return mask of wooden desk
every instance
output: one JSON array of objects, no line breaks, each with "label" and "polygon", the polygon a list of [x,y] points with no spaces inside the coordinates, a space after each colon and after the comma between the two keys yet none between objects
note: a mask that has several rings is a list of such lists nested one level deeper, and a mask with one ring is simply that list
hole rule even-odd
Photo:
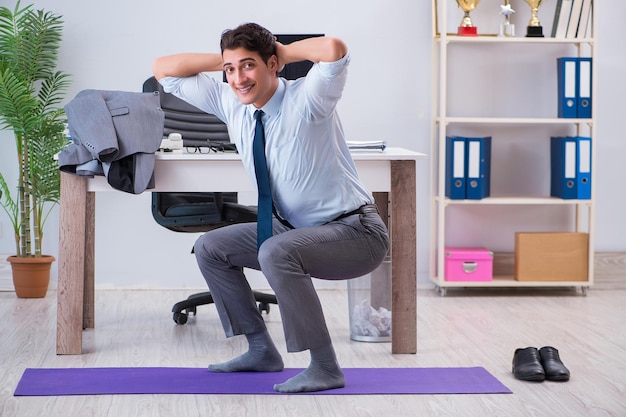
[{"label": "wooden desk", "polygon": [[[416,353],[416,178],[415,161],[425,159],[427,155],[399,148],[388,148],[383,152],[354,152],[353,157],[362,181],[375,196],[384,216],[386,209],[390,220],[392,270],[392,353]],[[109,186],[103,177],[88,179],[69,174],[61,173],[61,188],[57,310],[57,354],[82,354],[82,330],[94,327],[95,255],[94,251],[95,231],[95,193],[116,191]],[[155,192],[197,191],[254,192],[254,186],[245,172],[237,154],[214,154],[158,153],[155,168]],[[220,178],[220,184],[205,180],[212,177]]]}]

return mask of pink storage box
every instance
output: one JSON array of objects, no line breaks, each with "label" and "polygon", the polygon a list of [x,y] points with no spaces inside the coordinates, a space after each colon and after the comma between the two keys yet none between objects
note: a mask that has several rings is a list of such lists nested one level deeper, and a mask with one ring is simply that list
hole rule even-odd
[{"label": "pink storage box", "polygon": [[493,253],[487,249],[482,247],[445,247],[444,278],[447,281],[492,281],[493,277]]}]

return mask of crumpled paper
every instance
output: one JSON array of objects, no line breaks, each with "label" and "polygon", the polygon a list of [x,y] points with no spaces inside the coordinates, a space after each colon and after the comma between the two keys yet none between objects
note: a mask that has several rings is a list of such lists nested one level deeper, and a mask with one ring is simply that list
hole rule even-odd
[{"label": "crumpled paper", "polygon": [[353,308],[352,317],[352,334],[360,336],[381,337],[387,337],[391,335],[391,312],[385,308],[381,307],[377,310],[370,306],[367,299],[365,299]]}]

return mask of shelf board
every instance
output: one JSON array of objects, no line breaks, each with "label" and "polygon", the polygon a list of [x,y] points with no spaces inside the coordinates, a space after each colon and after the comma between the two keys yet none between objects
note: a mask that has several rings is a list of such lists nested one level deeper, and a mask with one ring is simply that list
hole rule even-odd
[{"label": "shelf board", "polygon": [[437,36],[436,39],[437,42],[444,40],[450,43],[490,43],[495,44],[500,43],[504,44],[509,43],[532,44],[588,44],[592,45],[594,42],[594,38],[576,38],[570,39],[546,37],[541,38],[513,37],[501,37],[494,34],[492,35],[466,36],[461,36],[451,33],[444,36]]},{"label": "shelf board", "polygon": [[453,123],[458,124],[536,124],[540,125],[549,124],[579,124],[586,123],[591,125],[593,121],[592,119],[570,118],[531,118],[509,117],[437,117],[435,122],[447,124]]},{"label": "shelf board", "polygon": [[448,281],[440,280],[437,278],[430,278],[434,283],[442,288],[457,287],[496,288],[513,287],[566,287],[589,286],[592,284],[589,280],[585,281],[520,281],[516,280],[511,276],[494,276],[493,281]]},{"label": "shelf board", "polygon": [[[591,200],[564,199],[555,197],[532,197],[512,196],[510,197],[489,197],[478,200],[474,200],[468,199],[460,200],[445,198],[443,203],[446,205],[568,205],[591,204]],[[439,201],[439,197],[435,197],[435,201]]]}]

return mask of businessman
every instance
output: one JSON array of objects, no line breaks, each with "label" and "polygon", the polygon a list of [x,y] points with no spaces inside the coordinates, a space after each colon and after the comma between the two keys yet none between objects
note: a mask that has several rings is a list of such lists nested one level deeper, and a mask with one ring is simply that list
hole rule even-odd
[{"label": "businessman", "polygon": [[[360,181],[346,143],[336,107],[345,86],[350,58],[344,41],[331,37],[311,38],[285,45],[276,41],[272,33],[257,24],[248,23],[222,33],[220,53],[185,53],[156,58],[153,67],[154,74],[165,90],[209,113],[214,114],[228,125],[231,140],[235,143],[247,172],[259,189],[259,218],[257,223],[236,224],[208,232],[198,239],[194,247],[198,264],[212,294],[227,337],[245,334],[249,347],[247,352],[227,362],[209,365],[211,372],[257,371],[262,372],[281,371],[284,367],[282,358],[270,337],[242,269],[251,268],[262,271],[276,295],[281,314],[288,352],[310,351],[310,365],[303,372],[273,387],[277,392],[304,392],[345,387],[345,379],[335,354],[319,300],[311,278],[338,280],[354,278],[371,272],[382,262],[388,250],[389,242],[387,230],[377,211],[371,194]],[[314,64],[306,77],[291,82],[277,76],[286,64],[310,59]],[[210,71],[224,71],[227,84],[209,75]]]}]

